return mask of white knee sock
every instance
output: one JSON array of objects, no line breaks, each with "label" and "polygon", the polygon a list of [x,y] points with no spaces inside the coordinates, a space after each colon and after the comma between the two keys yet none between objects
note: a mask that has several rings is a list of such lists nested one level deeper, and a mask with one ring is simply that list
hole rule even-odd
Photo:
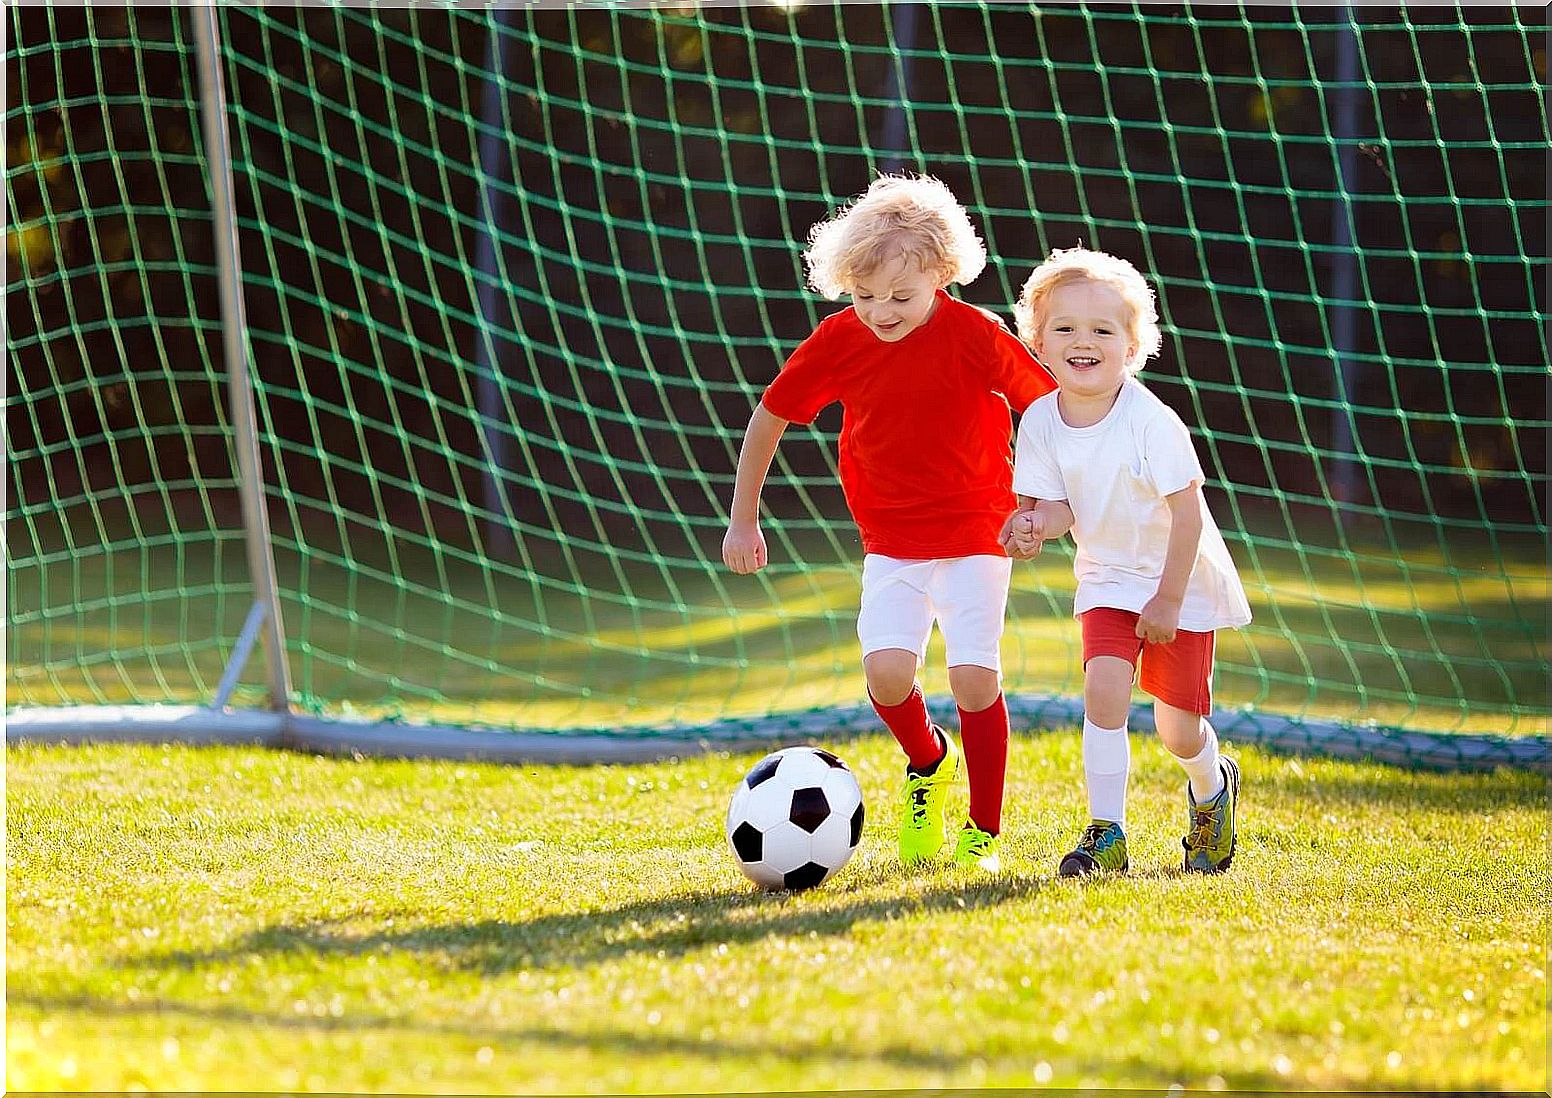
[{"label": "white knee sock", "polygon": [[1205,743],[1201,751],[1191,759],[1176,757],[1188,774],[1192,795],[1198,805],[1214,798],[1224,787],[1224,779],[1219,762],[1219,746],[1215,731],[1205,719],[1201,722],[1205,735]]},{"label": "white knee sock", "polygon": [[1092,818],[1113,821],[1124,829],[1126,793],[1130,759],[1129,739],[1125,725],[1117,729],[1104,729],[1085,718],[1083,728],[1083,759],[1091,814]]}]

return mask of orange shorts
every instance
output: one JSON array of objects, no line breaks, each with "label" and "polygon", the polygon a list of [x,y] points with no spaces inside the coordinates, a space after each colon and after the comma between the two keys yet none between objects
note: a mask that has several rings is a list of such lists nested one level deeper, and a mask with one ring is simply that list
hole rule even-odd
[{"label": "orange shorts", "polygon": [[1097,607],[1081,614],[1084,665],[1094,656],[1112,656],[1125,660],[1140,670],[1139,684],[1144,691],[1169,705],[1205,716],[1211,713],[1211,683],[1214,654],[1215,633],[1177,630],[1175,641],[1168,644],[1147,643],[1134,633],[1140,614],[1113,608]]}]

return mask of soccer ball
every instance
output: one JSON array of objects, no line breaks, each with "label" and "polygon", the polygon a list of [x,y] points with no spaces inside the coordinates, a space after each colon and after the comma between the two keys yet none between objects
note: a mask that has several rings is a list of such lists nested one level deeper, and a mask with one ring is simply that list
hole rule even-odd
[{"label": "soccer ball", "polygon": [[814,887],[826,881],[846,863],[859,845],[864,817],[861,791],[854,775],[838,757],[817,747],[799,746],[781,749],[765,757],[739,782],[731,798],[726,823],[728,841],[741,872],[762,888],[794,891]]}]

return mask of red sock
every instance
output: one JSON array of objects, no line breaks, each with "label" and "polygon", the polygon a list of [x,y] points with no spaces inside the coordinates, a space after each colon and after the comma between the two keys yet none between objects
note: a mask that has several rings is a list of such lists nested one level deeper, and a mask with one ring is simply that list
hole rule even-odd
[{"label": "red sock", "polygon": [[872,705],[907,754],[910,766],[917,769],[928,769],[943,756],[944,749],[933,730],[919,685],[915,685],[909,695],[896,705],[886,706],[869,696]]},{"label": "red sock", "polygon": [[994,835],[1000,832],[1000,816],[1003,800],[1009,733],[1009,716],[1004,696],[1000,693],[992,705],[975,713],[959,709],[964,760],[969,784],[969,818],[975,826]]}]

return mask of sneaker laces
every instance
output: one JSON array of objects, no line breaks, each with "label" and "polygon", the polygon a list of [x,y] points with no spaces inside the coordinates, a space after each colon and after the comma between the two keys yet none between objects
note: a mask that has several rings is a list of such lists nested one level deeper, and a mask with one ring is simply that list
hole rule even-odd
[{"label": "sneaker laces", "polygon": [[967,827],[962,831],[959,846],[960,851],[975,857],[981,857],[989,853],[994,837],[990,833],[976,827]]},{"label": "sneaker laces", "polygon": [[1216,838],[1215,830],[1216,816],[1214,809],[1207,807],[1198,807],[1193,810],[1193,824],[1185,840],[1188,846],[1195,849],[1208,848]]},{"label": "sneaker laces", "polygon": [[925,824],[927,812],[927,798],[930,776],[912,774],[908,774],[906,779],[904,804],[905,812],[913,826],[920,828]]},{"label": "sneaker laces", "polygon": [[1091,823],[1086,827],[1078,844],[1078,850],[1093,854],[1098,848],[1100,839],[1111,830],[1111,825],[1107,824]]}]

